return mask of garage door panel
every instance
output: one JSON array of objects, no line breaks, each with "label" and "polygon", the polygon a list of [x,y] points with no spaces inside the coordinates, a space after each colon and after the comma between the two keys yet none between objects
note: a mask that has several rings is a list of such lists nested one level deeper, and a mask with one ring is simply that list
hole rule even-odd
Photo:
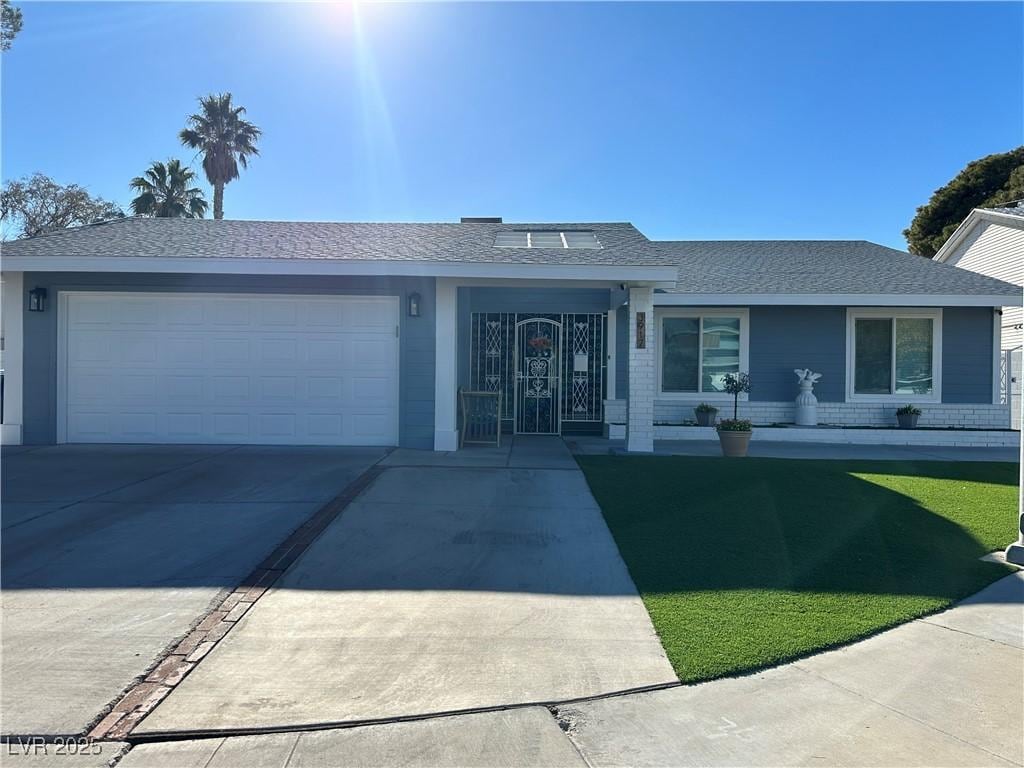
[{"label": "garage door panel", "polygon": [[202,413],[178,413],[172,412],[165,415],[166,434],[174,441],[192,442],[200,439],[204,434],[204,418]]},{"label": "garage door panel", "polygon": [[250,379],[245,376],[213,376],[212,381],[212,394],[214,403],[222,401],[234,402],[250,400]]},{"label": "garage door panel", "polygon": [[160,432],[158,427],[159,415],[152,411],[146,411],[136,412],[123,410],[113,415],[114,429],[118,434],[122,434],[132,441],[148,442],[156,438]]},{"label": "garage door panel", "polygon": [[294,414],[261,414],[259,420],[258,427],[260,437],[275,439],[282,438],[293,438],[297,437],[296,425],[296,418]]},{"label": "garage door panel", "polygon": [[250,342],[247,338],[234,336],[236,337],[214,337],[207,341],[209,353],[208,357],[209,365],[228,365],[247,364],[253,361],[253,357]]},{"label": "garage door panel", "polygon": [[299,328],[299,305],[293,301],[269,299],[262,302],[260,309],[260,323],[267,328]]},{"label": "garage door panel", "polygon": [[387,366],[388,362],[393,358],[394,352],[392,344],[385,344],[377,340],[353,340],[351,348],[353,365],[371,367],[371,368]]},{"label": "garage door panel", "polygon": [[117,323],[136,328],[143,328],[148,327],[155,328],[160,325],[160,312],[155,310],[152,302],[144,299],[124,301],[117,313]]},{"label": "garage door panel", "polygon": [[161,378],[164,388],[164,395],[169,402],[176,402],[197,403],[206,401],[207,379],[201,375],[170,375]]},{"label": "garage door panel", "polygon": [[352,327],[352,323],[355,319],[351,310],[356,306],[355,301],[349,301],[350,313],[346,315],[345,306],[334,302],[312,300],[303,307],[303,323],[305,327],[313,329],[324,329],[328,330],[341,327],[346,328]]},{"label": "garage door panel", "polygon": [[155,314],[162,319],[162,325],[167,328],[178,329],[205,326],[207,322],[204,299],[198,298],[181,298],[172,296],[151,304]]},{"label": "garage door panel", "polygon": [[333,339],[319,338],[309,340],[306,345],[306,359],[309,363],[331,367],[345,364],[345,345],[343,341]]},{"label": "garage door panel", "polygon": [[261,398],[265,400],[281,400],[294,403],[298,400],[297,381],[296,377],[284,376],[271,376],[267,377],[261,377],[260,381],[261,391]]},{"label": "garage door panel", "polygon": [[94,372],[84,371],[74,379],[70,386],[68,396],[70,402],[84,404],[100,401],[108,397],[112,389],[117,386],[117,381],[114,376],[100,371]]},{"label": "garage door panel", "polygon": [[343,399],[344,391],[344,381],[341,377],[313,376],[306,379],[306,398],[311,402],[339,402]]},{"label": "garage door panel", "polygon": [[69,360],[78,363],[112,363],[114,358],[114,347],[107,336],[97,331],[90,331],[77,333],[69,336]]},{"label": "garage door panel", "polygon": [[396,444],[398,428],[398,341],[396,337],[398,302],[383,298],[153,294],[69,294],[66,306],[66,440],[85,442],[183,442],[309,444]]},{"label": "garage door panel", "polygon": [[76,326],[97,325],[107,325],[110,321],[110,310],[109,305],[100,299],[83,297],[81,301],[77,301],[69,307],[69,318]]},{"label": "garage door panel", "polygon": [[156,364],[158,360],[158,346],[156,338],[135,334],[115,334],[112,339],[116,342],[115,350],[119,362],[134,365]]},{"label": "garage door panel", "polygon": [[154,375],[127,374],[122,376],[117,380],[120,388],[120,398],[122,402],[139,402],[149,404],[159,400],[159,388],[158,378]]},{"label": "garage door panel", "polygon": [[286,337],[284,338],[265,338],[260,341],[258,361],[264,365],[291,364],[298,362],[300,356],[298,349],[300,343],[297,337]]},{"label": "garage door panel", "polygon": [[210,324],[215,328],[225,327],[236,328],[249,325],[250,321],[251,299],[228,298],[218,301],[208,301],[207,308]]}]

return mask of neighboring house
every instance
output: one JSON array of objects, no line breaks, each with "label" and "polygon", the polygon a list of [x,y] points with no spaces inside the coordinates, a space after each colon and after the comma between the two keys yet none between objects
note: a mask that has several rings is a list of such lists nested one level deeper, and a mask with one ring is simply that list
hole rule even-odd
[{"label": "neighboring house", "polygon": [[[1010,207],[973,210],[934,257],[935,261],[952,265],[1019,285],[1024,283],[1024,203],[1014,207]],[[1022,347],[1024,343],[1024,310],[1018,305],[1003,307],[1001,321],[1001,348],[1006,352],[1011,376],[1010,388],[1015,397],[1013,412],[1013,427],[1020,430],[1021,409]]]},{"label": "neighboring house", "polygon": [[128,218],[4,244],[2,253],[7,411],[4,439],[36,444],[61,442],[379,444],[448,450],[458,447],[458,389],[503,391],[505,428],[518,433],[624,433],[629,450],[651,451],[656,423],[683,423],[701,400],[726,405],[721,379],[727,371],[750,371],[754,388],[740,410],[759,424],[793,421],[797,368],[809,367],[824,375],[816,388],[821,422],[846,425],[892,425],[896,407],[910,401],[924,407],[923,426],[1003,427],[1008,408],[998,403],[998,317],[995,308],[1022,303],[1019,286],[862,241],[652,242],[627,223],[512,224],[486,218],[446,224],[356,224]]}]

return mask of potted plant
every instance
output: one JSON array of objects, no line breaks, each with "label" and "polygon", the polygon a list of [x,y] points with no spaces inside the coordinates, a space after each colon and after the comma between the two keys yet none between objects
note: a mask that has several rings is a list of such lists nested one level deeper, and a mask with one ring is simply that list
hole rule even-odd
[{"label": "potted plant", "polygon": [[899,428],[904,429],[912,429],[916,427],[920,416],[922,412],[920,408],[918,408],[911,404],[907,404],[896,411]]},{"label": "potted plant", "polygon": [[738,415],[738,402],[739,394],[750,392],[750,379],[747,373],[730,373],[723,376],[724,390],[734,396],[734,418],[721,420],[717,426],[717,430],[723,455],[727,457],[743,457],[747,455],[748,448],[752,433],[752,423],[748,420],[739,420]]},{"label": "potted plant", "polygon": [[694,411],[697,423],[700,426],[707,427],[714,426],[718,409],[707,403],[702,402],[694,408]]}]

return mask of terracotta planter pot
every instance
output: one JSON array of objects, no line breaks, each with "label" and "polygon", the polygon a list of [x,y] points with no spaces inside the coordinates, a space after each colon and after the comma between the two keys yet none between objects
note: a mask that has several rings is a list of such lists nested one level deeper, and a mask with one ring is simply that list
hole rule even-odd
[{"label": "terracotta planter pot", "polygon": [[897,414],[898,425],[902,429],[911,429],[916,428],[920,414]]},{"label": "terracotta planter pot", "polygon": [[749,443],[752,435],[752,431],[736,431],[720,430],[718,434],[723,455],[727,457],[744,457],[747,455]]},{"label": "terracotta planter pot", "polygon": [[705,427],[714,426],[717,415],[717,411],[698,411],[694,411],[696,419],[698,425]]}]

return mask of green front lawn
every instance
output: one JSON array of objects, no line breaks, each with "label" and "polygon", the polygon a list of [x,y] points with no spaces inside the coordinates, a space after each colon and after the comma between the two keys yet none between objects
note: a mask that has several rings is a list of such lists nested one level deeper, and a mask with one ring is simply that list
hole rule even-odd
[{"label": "green front lawn", "polygon": [[937,610],[980,589],[1009,572],[1006,566],[977,560],[984,553],[1004,547],[1016,537],[1017,466],[1011,463],[854,461],[819,461],[745,458],[579,456],[579,461],[680,680],[693,681],[755,669],[847,641]]}]

